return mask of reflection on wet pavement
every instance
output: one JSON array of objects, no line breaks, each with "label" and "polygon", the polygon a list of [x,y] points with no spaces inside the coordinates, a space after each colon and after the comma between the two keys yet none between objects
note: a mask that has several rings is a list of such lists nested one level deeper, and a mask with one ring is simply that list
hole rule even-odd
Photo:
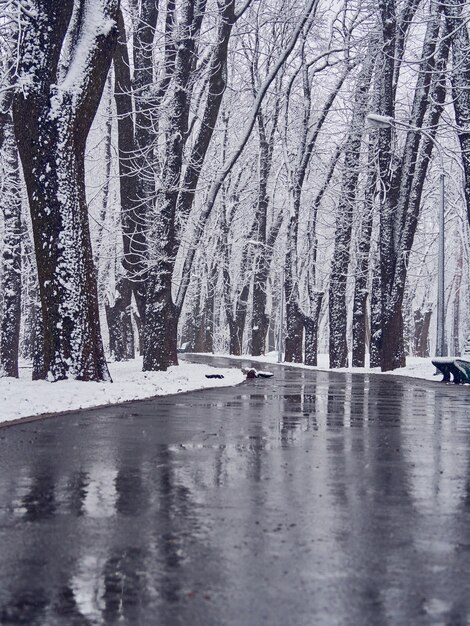
[{"label": "reflection on wet pavement", "polygon": [[0,624],[40,625],[144,624],[298,624],[465,624],[470,622],[469,571],[470,539],[470,397],[468,388],[384,377],[276,368],[273,380],[250,380],[236,388],[197,392],[69,415],[0,430]]}]

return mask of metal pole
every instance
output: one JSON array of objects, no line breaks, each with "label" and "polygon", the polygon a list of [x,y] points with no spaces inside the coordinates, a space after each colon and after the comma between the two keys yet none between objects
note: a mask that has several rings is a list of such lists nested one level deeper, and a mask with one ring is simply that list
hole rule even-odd
[{"label": "metal pole", "polygon": [[445,241],[445,175],[442,169],[440,177],[440,199],[439,222],[439,237],[438,260],[438,287],[437,310],[436,356],[446,356],[445,341],[445,319],[444,315],[445,309],[445,273],[444,269]]},{"label": "metal pole", "polygon": [[283,360],[283,336],[284,314],[284,269],[281,275],[281,286],[280,309],[279,318],[278,341],[278,358],[277,362],[282,364]]}]

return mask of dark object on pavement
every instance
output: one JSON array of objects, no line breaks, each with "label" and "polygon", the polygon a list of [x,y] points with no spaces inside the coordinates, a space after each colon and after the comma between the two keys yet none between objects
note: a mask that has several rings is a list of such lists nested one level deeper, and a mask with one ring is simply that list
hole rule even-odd
[{"label": "dark object on pavement", "polygon": [[225,377],[221,374],[206,374],[205,377],[209,379],[222,379]]},{"label": "dark object on pavement", "polygon": [[433,365],[443,374],[442,382],[450,382],[450,376],[453,375],[453,382],[457,384],[464,383],[470,383],[470,361],[456,357],[437,357],[432,360]]},{"label": "dark object on pavement", "polygon": [[242,368],[242,372],[245,374],[247,379],[260,378],[269,378],[273,377],[273,373],[269,372],[262,371],[258,371],[254,368]]}]

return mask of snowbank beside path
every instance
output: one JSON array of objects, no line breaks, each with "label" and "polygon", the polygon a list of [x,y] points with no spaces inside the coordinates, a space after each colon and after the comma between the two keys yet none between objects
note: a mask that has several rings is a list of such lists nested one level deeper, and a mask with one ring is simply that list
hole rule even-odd
[{"label": "snowbank beside path", "polygon": [[[15,419],[48,413],[60,412],[129,401],[205,388],[229,386],[242,382],[245,378],[240,369],[228,369],[214,368],[207,365],[182,363],[178,366],[172,367],[165,372],[142,372],[142,359],[138,358],[131,361],[110,363],[109,367],[114,383],[99,383],[75,381],[61,381],[52,383],[47,381],[31,381],[31,367],[20,367],[20,379],[0,378],[0,422],[10,421]],[[223,373],[224,379],[209,379],[204,376],[213,373]]]},{"label": "snowbank beside path", "polygon": [[[441,381],[443,374],[435,375],[436,368],[432,365],[431,358],[407,357],[407,366],[403,368],[398,369],[388,372],[381,372],[379,368],[372,368],[368,367],[360,368],[341,368],[333,369],[329,368],[329,359],[328,354],[318,354],[318,366],[314,367],[300,364],[288,363],[283,363],[285,366],[298,367],[315,370],[339,372],[379,374],[405,376],[436,381]],[[253,357],[249,355],[245,355],[238,357],[229,357],[245,361],[264,363],[277,363],[277,352],[271,352],[264,356],[258,357]],[[226,357],[226,354],[219,354],[214,356]]]}]

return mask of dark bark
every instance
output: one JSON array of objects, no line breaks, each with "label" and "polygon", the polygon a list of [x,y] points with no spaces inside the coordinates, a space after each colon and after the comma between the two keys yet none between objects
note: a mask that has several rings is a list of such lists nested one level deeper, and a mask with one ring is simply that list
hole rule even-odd
[{"label": "dark bark", "polygon": [[165,268],[160,264],[158,273],[154,271],[150,272],[146,282],[147,292],[145,318],[143,332],[143,371],[164,371],[170,366],[178,364],[177,353],[177,338],[178,318],[176,310],[171,298],[171,267],[169,263]]},{"label": "dark bark", "polygon": [[208,278],[207,292],[204,299],[202,309],[202,316],[198,334],[196,340],[197,352],[212,353],[214,350],[214,327],[215,305],[215,289],[219,268],[217,262],[214,262],[210,271]]},{"label": "dark bark", "polygon": [[370,345],[369,349],[370,357],[370,368],[380,367],[381,351],[382,323],[381,291],[380,274],[380,262],[377,256],[374,260],[372,283],[370,308],[371,314],[371,322]]},{"label": "dark bark", "polygon": [[[381,369],[385,371],[406,365],[404,346],[402,309],[407,273],[407,263],[418,221],[422,191],[433,145],[422,133],[408,131],[403,155],[392,179],[384,168],[390,166],[390,137],[387,131],[381,131],[381,154],[379,158],[382,183],[382,194],[380,228],[381,292]],[[423,45],[421,70],[417,82],[410,120],[411,125],[418,128],[430,127],[430,136],[435,134],[445,96],[445,79],[444,75],[448,52],[448,39],[444,37],[438,49],[436,48],[441,26],[439,13],[432,7],[433,12],[429,19]],[[395,28],[389,2],[384,11],[384,37],[386,48],[392,45]],[[393,116],[393,103],[390,83],[384,82],[382,91],[383,113]],[[392,62],[388,58],[384,64]]]},{"label": "dark bark", "polygon": [[357,253],[357,260],[355,274],[355,283],[353,303],[352,334],[352,367],[365,367],[366,346],[368,333],[367,324],[367,303],[369,295],[367,289],[369,269],[369,261],[373,222],[373,215],[376,181],[375,142],[371,141],[369,145],[369,154],[368,173],[364,198],[364,214],[362,220]]},{"label": "dark bark", "polygon": [[199,278],[195,282],[195,287],[192,289],[187,308],[187,312],[185,322],[182,329],[181,336],[181,346],[188,351],[195,352],[199,352],[199,343],[201,335],[201,329],[202,317],[200,304],[201,292],[201,282]]},{"label": "dark bark", "polygon": [[[120,148],[123,152],[119,167],[130,167],[129,175],[124,185],[126,189],[121,188],[121,201],[129,204],[129,213],[123,217],[124,261],[128,276],[132,281],[140,322],[143,328],[145,318],[147,290],[146,288],[148,253],[147,233],[155,197],[155,161],[154,146],[159,107],[161,98],[154,96],[152,89],[155,82],[154,74],[153,49],[159,10],[159,0],[141,0],[133,46],[134,74],[132,84],[132,92],[134,96],[135,124],[132,132],[130,127],[132,122],[132,104],[127,96],[130,92],[129,85],[129,64],[124,24],[120,21],[120,38],[115,57],[116,87],[116,104],[123,107],[123,130],[125,134],[120,142]],[[166,9],[166,36],[167,47],[165,59],[163,96],[172,74],[172,61],[175,55],[173,38],[174,4],[173,0],[169,0]],[[127,154],[127,142],[131,141],[132,133],[135,151]],[[135,181],[131,180],[133,174]]]},{"label": "dark bark", "polygon": [[[281,211],[272,225],[265,244],[259,252],[254,275],[252,295],[252,323],[251,346],[251,355],[256,356],[265,354],[266,335],[268,331],[270,321],[266,311],[269,272],[275,243],[282,224],[283,215]],[[263,214],[264,216],[264,207],[262,207]]]},{"label": "dark bark", "polygon": [[[16,93],[13,106],[15,133],[23,166],[32,219],[43,319],[44,365],[42,376],[57,380],[71,377],[84,380],[108,380],[109,376],[103,350],[99,321],[96,277],[92,254],[85,191],[84,155],[86,139],[103,91],[115,44],[117,30],[115,26],[103,31],[98,23],[92,33],[87,30],[93,26],[83,23],[86,12],[76,12],[72,25],[73,1],[67,0],[59,4],[48,0],[38,0],[37,12],[27,17],[20,52],[19,73],[27,87]],[[76,35],[82,54],[63,58],[60,80],[57,68],[68,32]],[[117,21],[118,0],[108,0],[103,7],[103,19]]]},{"label": "dark bark", "polygon": [[4,223],[4,235],[2,258],[2,266],[0,291],[2,295],[2,305],[0,315],[1,324],[0,329],[0,376],[18,377],[18,366],[21,312],[22,284],[22,244],[21,191],[19,172],[18,153],[14,138],[11,113],[0,114],[0,123],[2,135],[2,144],[1,148],[3,160],[2,192],[0,202]]},{"label": "dark bark", "polygon": [[429,357],[429,347],[428,343],[429,339],[429,331],[432,312],[431,308],[424,309],[426,310],[419,309],[414,312],[414,345],[413,347],[414,355],[420,357]]},{"label": "dark bark", "polygon": [[229,354],[238,356],[242,354],[243,346],[243,337],[245,328],[249,290],[249,285],[245,285],[242,289],[236,301],[235,315],[231,315],[228,319],[230,339],[229,344]]},{"label": "dark bark", "polygon": [[286,301],[286,325],[285,348],[285,362],[302,363],[303,361],[303,339],[304,317],[302,312],[298,304],[297,298],[292,298],[294,299]]},{"label": "dark bark", "polygon": [[457,265],[455,277],[455,283],[453,307],[452,320],[452,354],[457,356],[460,355],[460,326],[461,306],[460,302],[461,296],[462,276],[463,272],[463,254],[462,243],[459,241],[459,255],[457,261]]},{"label": "dark bark", "polygon": [[[123,243],[123,264],[127,278],[131,283],[139,313],[142,317],[144,313],[144,281],[146,266],[147,244],[145,235],[146,213],[146,206],[140,197],[139,178],[135,170],[135,160],[137,147],[135,134],[131,75],[124,20],[120,10],[118,22],[119,35],[113,59],[115,80],[114,95],[117,113],[119,181],[121,208],[121,220]],[[143,30],[139,30],[138,46],[144,58],[137,55],[138,64],[144,63],[144,59],[149,63],[147,46],[151,44],[154,25],[153,21],[158,13],[158,3],[154,3],[150,10],[144,2],[143,8],[145,19],[150,19]],[[151,80],[151,66],[142,68],[139,65],[135,72],[139,77],[138,83],[143,89],[145,80]],[[124,291],[128,293],[128,287],[124,285]],[[145,6],[151,14],[147,16]],[[150,70],[150,77],[146,74]]]},{"label": "dark bark", "polygon": [[[174,83],[166,137],[166,150],[162,173],[162,186],[156,197],[156,208],[155,223],[152,234],[155,249],[152,253],[146,283],[146,300],[145,317],[143,321],[144,343],[144,370],[166,370],[168,366],[178,364],[177,349],[177,337],[178,311],[172,299],[172,276],[174,266],[177,234],[176,217],[179,187],[183,164],[183,153],[187,136],[190,105],[189,96],[189,84],[193,66],[196,41],[201,24],[200,16],[195,13],[194,3],[190,0],[185,0],[182,10],[182,22],[179,26],[179,34],[173,79]],[[165,335],[174,330],[175,335],[171,338]]]},{"label": "dark bark", "polygon": [[267,294],[266,290],[269,271],[268,252],[266,247],[267,229],[267,214],[269,202],[267,192],[268,179],[272,162],[272,148],[269,144],[264,123],[264,117],[261,109],[258,116],[259,152],[259,163],[258,196],[255,217],[256,239],[259,248],[255,252],[255,260],[256,268],[254,278],[252,296],[252,308],[251,347],[252,356],[258,356],[265,353],[265,342],[269,321],[266,311]]},{"label": "dark bark", "polygon": [[306,365],[313,366],[317,366],[318,340],[318,330],[321,308],[324,295],[322,292],[318,292],[312,300],[311,305],[311,312],[309,316],[304,316],[305,338],[305,357],[304,361]]},{"label": "dark bark", "polygon": [[111,355],[115,361],[121,361],[133,359],[135,355],[134,342],[134,337],[131,313],[131,304],[132,290],[130,282],[124,277],[120,277],[116,285],[114,302],[111,306],[109,299],[105,304],[105,309],[109,332],[109,348]]},{"label": "dark bark", "polygon": [[368,95],[374,67],[376,50],[376,42],[373,38],[369,48],[367,56],[357,80],[354,97],[354,105],[350,129],[346,143],[342,184],[336,219],[335,240],[329,291],[329,324],[330,328],[329,345],[330,368],[348,367],[347,324],[347,313],[346,290],[349,266],[352,228],[359,174],[361,141],[369,96]]},{"label": "dark bark", "polygon": [[461,148],[463,169],[464,169],[464,192],[466,203],[468,220],[470,224],[470,53],[470,36],[468,28],[468,14],[464,15],[464,7],[465,3],[460,0],[446,0],[442,4],[451,38],[452,44],[452,56],[453,68],[451,74],[452,92],[455,117],[458,128],[457,132]]},{"label": "dark bark", "polygon": [[[229,329],[229,353],[235,355],[239,355],[242,353],[243,337],[245,327],[248,299],[250,286],[246,279],[247,268],[249,263],[249,246],[245,246],[243,251],[240,269],[241,285],[238,289],[233,289],[230,268],[230,251],[228,241],[228,233],[229,227],[227,223],[225,215],[226,209],[226,198],[224,192],[222,201],[223,211],[221,229],[221,255],[223,260],[222,273],[223,294],[225,315]],[[235,296],[232,297],[232,291],[235,291]]]}]

